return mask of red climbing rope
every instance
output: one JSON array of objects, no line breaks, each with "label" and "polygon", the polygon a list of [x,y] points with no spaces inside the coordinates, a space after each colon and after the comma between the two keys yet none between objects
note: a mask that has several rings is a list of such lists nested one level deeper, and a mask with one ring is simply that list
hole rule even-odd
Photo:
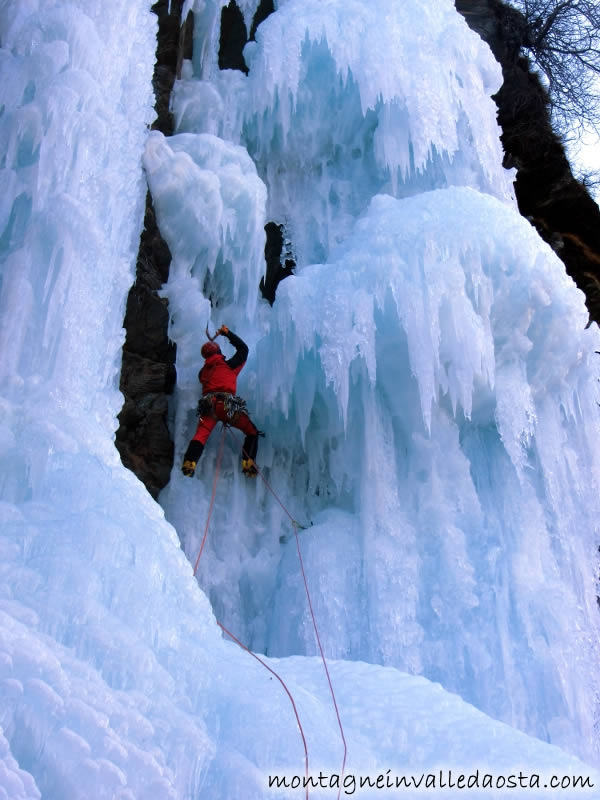
[{"label": "red climbing rope", "polygon": [[197,558],[194,566],[193,575],[195,576],[205,544],[215,499],[217,483],[219,475],[224,447],[226,429],[224,425],[223,428],[214,476],[211,500],[203,537]]},{"label": "red climbing rope", "polygon": [[253,461],[255,469],[262,480],[273,496],[289,518],[293,525],[295,524],[298,525],[296,521],[285,506],[267,480],[262,472],[256,464],[253,458],[252,460],[242,446],[242,452],[245,458]]},{"label": "red climbing rope", "polygon": [[[326,659],[324,653],[313,608],[300,547],[298,531],[299,524],[293,517],[270,485],[262,472],[254,462],[257,473],[290,520],[294,530],[298,555],[314,631],[328,683],[339,727],[344,749],[341,777],[338,790],[338,800],[341,795],[347,757],[347,746],[338,706]],[[306,796],[308,800],[308,752],[304,733],[294,699],[281,677],[223,626],[220,622],[216,622],[228,636],[257,660],[279,680],[287,694],[292,704],[304,745],[307,783],[306,784]],[[194,568],[195,576],[205,544],[215,499],[217,482],[219,476],[225,438],[228,427],[224,424],[217,461],[208,516],[201,545]],[[245,457],[249,458],[247,452],[242,448]]]},{"label": "red climbing rope", "polygon": [[[266,668],[270,673],[274,675],[281,684],[288,696],[292,705],[302,739],[305,755],[306,789],[306,800],[309,800],[308,781],[309,774],[308,753],[307,745],[305,736],[296,705],[292,695],[281,677],[259,657],[248,648],[223,625],[216,619],[217,624],[228,636]],[[204,547],[213,510],[216,493],[216,488],[220,471],[220,467],[223,453],[226,430],[226,425],[223,423],[223,428],[213,483],[211,500],[208,513],[203,537],[194,568],[193,574],[195,576]]]},{"label": "red climbing rope", "polygon": [[[347,757],[347,745],[335,694],[326,659],[324,654],[313,608],[300,547],[298,531],[298,523],[292,516],[289,511],[268,482],[262,472],[254,462],[257,472],[269,490],[291,521],[294,531],[300,565],[314,630],[317,642],[327,679],[338,723],[343,744],[344,751],[340,783],[338,793],[338,800],[341,795],[341,789],[343,782]],[[246,459],[250,457],[242,447],[242,451]]]},{"label": "red climbing rope", "polygon": [[281,684],[288,696],[292,705],[302,739],[305,753],[306,787],[306,798],[308,800],[309,796],[308,790],[309,782],[308,750],[305,736],[296,705],[292,695],[282,678],[264,661],[248,648],[217,620],[217,624],[228,636],[266,668],[269,672],[273,674]]},{"label": "red climbing rope", "polygon": [[333,702],[343,744],[344,751],[340,782],[338,792],[338,800],[340,797],[344,778],[347,755],[347,746],[340,715],[327,663],[322,646],[317,626],[312,604],[300,548],[297,523],[294,520],[293,525],[296,540],[297,550],[310,611],[317,641]]}]

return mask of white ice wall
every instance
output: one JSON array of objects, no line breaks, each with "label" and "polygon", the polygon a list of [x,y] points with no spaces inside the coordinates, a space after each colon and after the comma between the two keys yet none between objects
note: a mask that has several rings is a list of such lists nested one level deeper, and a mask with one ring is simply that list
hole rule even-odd
[{"label": "white ice wall", "polygon": [[[144,191],[139,156],[152,115],[150,85],[155,22],[143,3],[121,4],[110,19],[101,7],[84,3],[3,3],[2,30],[3,115],[0,124],[3,154],[2,239],[2,307],[21,312],[3,314],[0,330],[1,364],[4,409],[2,461],[4,486],[8,499],[28,497],[44,469],[54,437],[62,436],[64,448],[75,450],[81,437],[101,448],[103,457],[116,462],[114,450],[99,443],[112,427],[122,402],[118,387],[124,301],[131,282],[143,211]],[[9,431],[24,428],[28,434],[15,445]]]},{"label": "white ice wall", "polygon": [[[443,660],[461,644],[448,612],[452,601],[462,616],[482,585],[467,558],[488,564],[485,582],[501,599],[485,608],[497,614],[503,652],[518,663],[530,641],[544,702],[526,704],[512,682],[513,722],[540,731],[561,702],[566,710],[549,734],[579,753],[592,749],[576,738],[591,719],[586,670],[574,670],[568,646],[585,655],[590,637],[587,538],[573,539],[573,520],[592,525],[591,485],[578,480],[592,462],[594,435],[579,420],[589,403],[586,335],[565,338],[561,320],[584,315],[579,297],[556,277],[556,261],[531,240],[510,208],[462,189],[405,201],[369,197],[375,183],[367,180],[331,224],[345,219],[340,247],[321,233],[305,239],[332,253],[327,265],[300,264],[306,277],[282,285],[275,310],[251,294],[260,272],[261,230],[275,193],[239,143],[206,138],[167,143],[149,135],[155,20],[142,1],[119,6],[109,15],[102,3],[7,1],[0,4],[3,113],[0,117],[5,191],[0,204],[0,795],[11,798],[265,798],[268,773],[304,774],[304,752],[290,705],[277,682],[249,656],[223,640],[173,529],[137,479],[121,466],[113,446],[123,311],[133,270],[143,206],[142,149],[177,257],[171,290],[174,329],[179,341],[180,410],[175,424],[179,456],[193,425],[194,372],[209,304],[199,287],[207,278],[217,302],[210,322],[228,322],[248,338],[254,352],[240,384],[268,438],[262,443],[261,459],[279,493],[312,529],[301,534],[318,618],[329,655],[347,658],[330,664],[348,744],[347,776],[478,768],[498,774],[522,771],[585,776],[600,786],[598,773],[561,751],[491,719],[428,679],[355,659],[404,661],[412,672],[440,665],[440,681],[460,683],[461,673]],[[237,447],[229,444],[208,547],[199,575],[217,616],[247,641],[274,652],[311,652],[313,645],[287,525],[262,484],[241,483]],[[321,663],[312,657],[270,659],[294,694],[307,737],[311,769],[340,770],[341,744]],[[409,266],[434,267],[437,259],[451,257],[450,284],[422,282],[420,301],[438,309],[440,339],[427,342],[433,365],[408,340],[422,338],[407,299],[390,302],[385,269],[390,251],[403,243],[410,253],[392,258],[397,285],[419,278]],[[175,474],[165,501],[190,555],[195,554],[207,508],[215,453],[208,449],[195,482]],[[514,425],[495,429],[500,352],[526,371],[508,372],[517,388],[527,386],[538,421],[497,412]],[[438,576],[450,565],[452,578],[431,608],[445,624],[443,636],[416,615],[436,570],[423,571],[419,546],[443,551]],[[457,443],[457,428],[471,396],[471,422],[489,421],[495,459],[477,467],[476,455],[490,450]],[[517,509],[523,497],[532,509],[531,543],[516,513],[508,529],[521,550],[512,563],[501,557],[507,505]],[[465,262],[461,243],[440,244],[448,230],[436,222],[454,197],[453,221],[479,241]],[[514,328],[514,308],[526,315],[527,254],[536,258],[532,326]],[[537,468],[526,459],[520,465],[516,436],[533,430]],[[474,485],[457,492],[454,471],[471,453]],[[544,630],[538,607],[549,575],[553,608]],[[494,231],[483,236],[480,223],[460,216],[476,208],[494,220]],[[513,628],[506,611],[515,608],[530,625],[532,640]],[[466,316],[471,339],[461,339],[446,309]],[[564,619],[578,601],[576,635],[563,637]],[[518,246],[526,250],[506,285],[500,279]],[[481,276],[464,298],[451,288],[458,279]],[[460,551],[481,519],[487,520],[486,536]],[[438,185],[417,176],[401,198]],[[560,658],[565,692],[556,700],[554,673]],[[495,471],[510,483],[502,494],[485,477]],[[484,680],[470,687],[481,706],[489,700]],[[487,626],[481,647],[499,642],[494,626]],[[500,305],[495,329],[492,296],[509,305],[508,317]],[[366,272],[359,262],[377,258],[380,269]],[[437,5],[450,25],[456,24],[448,6]],[[223,79],[243,90],[244,79],[229,75]],[[547,660],[550,642],[559,648],[554,664]],[[525,569],[532,550],[540,570]],[[276,381],[261,374],[269,359]],[[196,259],[203,246],[215,263]],[[522,592],[533,575],[544,583]],[[401,620],[392,636],[385,618]],[[403,525],[389,526],[396,506]],[[207,232],[208,241],[196,243],[198,228]],[[473,341],[487,344],[479,360]],[[543,408],[545,392],[558,402]],[[347,93],[355,110],[356,84]],[[381,380],[387,369],[398,385]]]},{"label": "white ice wall", "polygon": [[[186,370],[179,377],[175,459],[182,455],[195,423],[193,413],[204,319],[228,325],[248,339],[252,353],[238,385],[266,436],[260,459],[294,517],[317,524],[303,535],[330,654],[402,667],[440,681],[492,715],[588,756],[596,752],[598,625],[596,604],[597,516],[596,328],[587,331],[583,297],[564,273],[564,266],[517,211],[511,188],[512,173],[504,171],[493,94],[502,83],[499,65],[448,0],[432,2],[314,3],[287,1],[265,20],[244,51],[250,74],[215,69],[218,37],[195,55],[175,89],[174,110],[181,133],[165,145],[207,163],[218,139],[224,152],[240,144],[254,160],[234,198],[220,193],[219,220],[235,220],[225,236],[211,224],[209,256],[179,258],[179,275],[166,289],[177,326],[178,358]],[[292,545],[280,545],[289,535],[286,518],[263,486],[244,486],[237,474],[237,445],[230,439],[200,580],[216,610],[260,650],[279,655],[316,652]],[[261,224],[270,219],[284,223],[298,261],[297,276],[280,284],[274,308],[238,295],[227,268],[244,281],[260,263]],[[207,514],[217,449],[215,439],[199,466],[200,487],[175,473],[161,499],[191,558],[195,560]],[[179,209],[207,202],[163,179],[157,168],[152,186],[166,238],[180,251],[186,247]],[[211,271],[211,306],[181,275],[202,275]],[[247,203],[259,176],[267,188],[251,218]],[[211,180],[225,185],[224,166],[214,163]],[[194,12],[204,19],[208,6],[196,2]],[[193,307],[204,318],[196,325],[187,311]],[[151,144],[146,159],[159,153]]]}]

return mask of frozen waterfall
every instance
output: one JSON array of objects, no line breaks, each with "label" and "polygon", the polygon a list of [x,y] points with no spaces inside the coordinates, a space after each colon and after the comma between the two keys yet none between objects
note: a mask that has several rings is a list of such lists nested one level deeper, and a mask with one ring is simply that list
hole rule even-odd
[{"label": "frozen waterfall", "polygon": [[[193,60],[185,62],[173,95],[174,137],[150,131],[156,23],[148,3],[137,0],[107,10],[98,0],[0,0],[2,191],[0,214],[0,798],[157,800],[303,797],[304,749],[288,698],[270,674],[220,633],[215,616],[283,676],[295,699],[306,736],[314,797],[342,797],[457,797],[449,774],[476,777],[462,797],[600,798],[598,707],[600,668],[597,580],[599,446],[596,325],[588,329],[584,301],[557,258],[516,210],[491,98],[501,83],[500,66],[447,0],[279,0],[244,51],[249,73],[218,69],[220,1],[185,0],[195,19]],[[118,390],[123,317],[142,221],[146,178],[173,260],[164,295],[169,301],[178,377],[173,409],[176,464],[158,505],[120,461],[113,442],[122,398]],[[228,436],[209,533],[196,580],[192,571],[209,509],[218,445],[215,431],[191,481],[178,468],[194,428],[201,346],[206,326],[227,325],[248,342],[251,354],[238,386],[265,437],[258,452],[261,469],[295,519],[308,526],[299,534],[310,590],[348,744],[345,776],[339,732],[316,644],[289,520],[262,481],[249,482],[239,472],[239,440]],[[294,251],[297,273],[279,284],[272,308],[259,294],[267,221],[282,225]],[[258,2],[238,2],[249,30]]]}]

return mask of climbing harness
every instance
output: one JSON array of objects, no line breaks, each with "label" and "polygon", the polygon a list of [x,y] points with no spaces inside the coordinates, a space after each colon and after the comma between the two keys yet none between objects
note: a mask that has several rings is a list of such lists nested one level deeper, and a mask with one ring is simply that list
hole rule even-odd
[{"label": "climbing harness", "polygon": [[223,402],[225,412],[229,420],[233,420],[236,415],[240,413],[248,413],[246,401],[240,397],[229,393],[221,392],[211,392],[202,396],[198,402],[197,413],[200,418],[207,417],[215,417],[214,408],[215,402],[219,401]]},{"label": "climbing harness", "polygon": [[[310,594],[300,547],[298,530],[306,527],[299,524],[292,516],[274,490],[270,485],[262,472],[254,461],[254,466],[258,474],[267,488],[288,517],[293,527],[302,576],[317,643],[326,675],[343,745],[343,760],[337,798],[341,798],[341,789],[343,785],[347,755],[347,745],[339,711],[325,655],[323,650]],[[226,423],[223,423],[223,429],[215,471],[211,500],[205,529],[200,549],[194,568],[194,577],[196,574],[199,562],[206,540],[214,503],[225,438],[229,427]],[[308,753],[306,745],[306,741],[294,700],[281,678],[272,669],[228,631],[224,627],[221,623],[217,622],[224,632],[228,635],[240,646],[248,652],[274,674],[282,684],[290,699],[295,712],[305,749],[306,777],[306,796],[308,800]],[[243,447],[242,452],[244,458],[250,458]]]}]

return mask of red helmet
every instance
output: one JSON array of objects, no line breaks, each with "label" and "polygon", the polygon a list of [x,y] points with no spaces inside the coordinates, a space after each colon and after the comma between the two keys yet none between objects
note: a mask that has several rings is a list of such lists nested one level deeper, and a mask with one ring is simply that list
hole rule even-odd
[{"label": "red helmet", "polygon": [[221,353],[219,345],[211,341],[207,341],[209,342],[204,343],[201,349],[201,354],[204,359],[206,359],[213,355]]}]

